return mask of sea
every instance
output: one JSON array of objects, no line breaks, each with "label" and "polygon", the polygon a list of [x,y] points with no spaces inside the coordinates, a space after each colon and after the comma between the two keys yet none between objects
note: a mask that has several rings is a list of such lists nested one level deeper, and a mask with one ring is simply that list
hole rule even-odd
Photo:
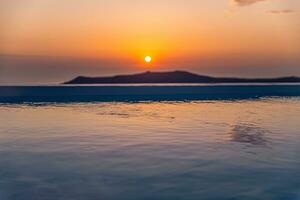
[{"label": "sea", "polygon": [[164,85],[156,85],[98,85],[94,86],[82,85],[69,86],[57,85],[0,86],[0,200],[219,200],[300,200],[300,84],[256,84],[178,85],[174,84]]}]

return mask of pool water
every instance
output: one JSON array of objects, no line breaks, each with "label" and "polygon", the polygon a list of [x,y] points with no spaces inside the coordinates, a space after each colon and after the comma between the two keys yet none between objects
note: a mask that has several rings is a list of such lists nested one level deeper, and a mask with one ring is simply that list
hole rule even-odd
[{"label": "pool water", "polygon": [[65,200],[100,200],[132,200],[181,199],[185,200],[214,199],[275,199],[300,200],[300,98],[267,98],[251,100],[230,100],[138,102],[60,103],[0,104],[0,200],[58,199]]}]

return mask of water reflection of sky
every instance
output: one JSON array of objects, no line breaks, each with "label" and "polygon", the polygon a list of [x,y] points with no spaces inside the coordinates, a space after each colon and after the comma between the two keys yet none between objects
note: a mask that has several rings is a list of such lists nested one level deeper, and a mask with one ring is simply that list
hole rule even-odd
[{"label": "water reflection of sky", "polygon": [[0,106],[0,199],[123,199],[198,199],[278,199],[298,199],[300,193],[299,168],[300,139],[299,130],[300,102],[298,98],[276,99],[250,101],[205,101],[183,102],[103,103],[57,104],[6,104]]}]

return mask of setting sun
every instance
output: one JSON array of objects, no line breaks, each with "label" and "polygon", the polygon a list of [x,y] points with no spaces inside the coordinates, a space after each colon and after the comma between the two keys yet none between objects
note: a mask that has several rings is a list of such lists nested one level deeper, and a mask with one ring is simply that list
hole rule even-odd
[{"label": "setting sun", "polygon": [[152,60],[153,59],[149,56],[146,56],[145,58],[145,62],[150,63]]}]

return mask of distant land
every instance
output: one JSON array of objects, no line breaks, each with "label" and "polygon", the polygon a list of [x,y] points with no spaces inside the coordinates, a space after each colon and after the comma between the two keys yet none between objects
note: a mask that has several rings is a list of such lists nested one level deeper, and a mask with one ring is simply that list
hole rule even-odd
[{"label": "distant land", "polygon": [[205,76],[192,73],[185,71],[174,71],[170,72],[147,72],[138,74],[126,75],[120,75],[108,77],[88,77],[80,76],[70,81],[65,82],[64,84],[132,84],[153,83],[300,83],[300,77],[296,77],[292,76],[290,77],[268,78],[235,78],[215,77]]}]

